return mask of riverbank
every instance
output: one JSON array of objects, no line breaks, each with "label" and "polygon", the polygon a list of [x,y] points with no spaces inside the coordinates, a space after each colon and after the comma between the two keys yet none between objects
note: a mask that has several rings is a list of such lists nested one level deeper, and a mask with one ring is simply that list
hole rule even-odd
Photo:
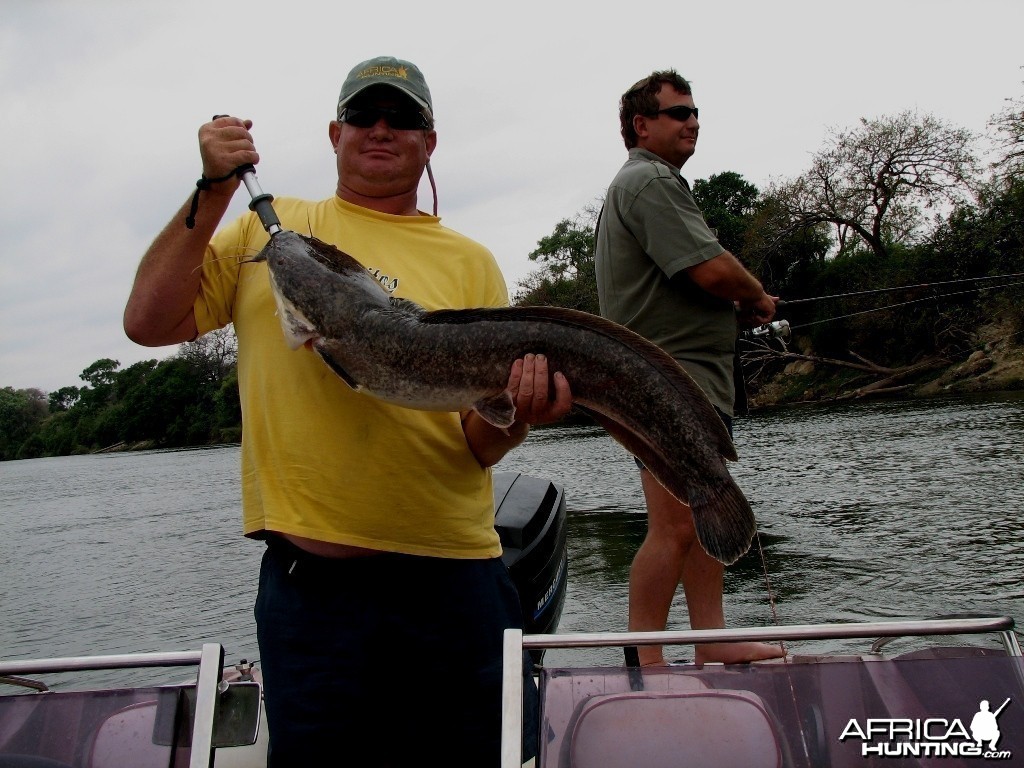
[{"label": "riverbank", "polygon": [[797,340],[791,347],[791,359],[779,372],[748,387],[749,408],[755,410],[789,404],[826,402],[872,398],[926,398],[957,394],[1024,390],[1024,333],[1014,331],[1009,321],[1000,320],[978,330],[976,349],[955,358],[927,358],[905,368],[871,370],[871,366],[845,367],[816,357],[806,341]]}]

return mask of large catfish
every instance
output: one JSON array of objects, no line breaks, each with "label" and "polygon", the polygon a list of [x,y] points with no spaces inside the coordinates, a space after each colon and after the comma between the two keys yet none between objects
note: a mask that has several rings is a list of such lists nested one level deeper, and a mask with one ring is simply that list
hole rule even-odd
[{"label": "large catfish", "polygon": [[561,371],[570,383],[575,405],[588,413],[635,456],[673,496],[691,505],[698,539],[709,555],[729,565],[747,551],[756,529],[752,510],[724,464],[738,457],[727,430],[705,395],[676,361],[651,342],[621,326],[588,313],[552,307],[489,308],[429,311],[410,301],[392,298],[361,263],[329,244],[288,231],[276,233],[256,259],[267,263],[285,337],[293,349],[308,343],[337,374],[354,389],[394,404],[422,410],[453,411],[473,409],[497,428],[511,425],[515,408],[506,387],[512,362],[530,352],[547,355],[551,371]]}]

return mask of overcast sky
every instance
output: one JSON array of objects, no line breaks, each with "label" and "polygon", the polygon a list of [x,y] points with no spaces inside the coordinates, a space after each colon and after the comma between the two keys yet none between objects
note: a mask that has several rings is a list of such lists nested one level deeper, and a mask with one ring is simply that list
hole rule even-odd
[{"label": "overcast sky", "polygon": [[[758,186],[802,173],[831,130],[907,109],[929,112],[955,125],[983,133],[989,118],[1024,93],[1024,3],[1019,0],[913,0],[599,3],[555,0],[513,3],[214,0],[0,0],[0,387],[53,389],[82,385],[79,373],[100,357],[130,363],[174,354],[175,347],[143,349],[125,339],[120,319],[137,263],[148,244],[190,194],[201,171],[195,132],[215,112],[250,118],[261,159],[257,171],[264,190],[278,196],[325,198],[335,190],[334,164],[327,132],[341,82],[352,65],[380,54],[413,60],[424,71],[434,97],[439,142],[433,161],[443,222],[490,247],[512,288],[536,266],[526,257],[557,224],[600,198],[626,153],[618,134],[617,99],[631,84],[655,69],[674,68],[692,82],[703,128],[697,152],[684,170],[690,180],[732,170]],[[244,212],[247,199],[242,187],[228,217]],[[430,208],[428,187],[422,185],[420,208]]]}]

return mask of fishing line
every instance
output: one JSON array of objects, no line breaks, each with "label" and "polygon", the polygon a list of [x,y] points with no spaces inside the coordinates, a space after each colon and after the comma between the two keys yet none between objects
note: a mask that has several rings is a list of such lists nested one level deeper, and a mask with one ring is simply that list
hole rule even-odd
[{"label": "fishing line", "polygon": [[[804,328],[816,325],[875,312],[883,311],[928,301],[934,301],[944,298],[988,290],[993,290],[1021,285],[1024,285],[1024,280],[1011,283],[1007,283],[996,286],[985,286],[907,301],[875,308],[859,311],[843,315],[791,326],[792,330]],[[895,289],[882,289],[886,290],[897,290]],[[962,281],[950,281],[954,282],[964,282]]]},{"label": "fishing line", "polygon": [[[948,285],[986,280],[992,280],[1024,276],[1024,272],[1018,272],[999,275],[969,278],[938,282],[859,291],[792,300],[779,300],[778,306],[787,306],[831,299],[844,298],[890,292]],[[974,290],[985,290],[985,286]]]},{"label": "fishing line", "polygon": [[[808,765],[812,764],[810,750],[804,730],[803,724],[804,718],[801,713],[801,709],[798,703],[794,684],[787,665],[794,663],[790,660],[788,650],[785,641],[780,640],[779,645],[785,654],[782,658],[782,662],[786,669],[786,678],[789,689],[793,711],[801,725],[799,732],[804,754]],[[771,585],[766,558],[761,539],[760,531],[758,529],[754,534],[761,560],[766,588],[768,594],[769,604],[774,624],[778,627],[779,623],[774,592]]]},{"label": "fishing line", "polygon": [[[755,536],[761,561],[771,614],[775,625],[779,627],[779,622],[776,605],[775,597],[769,577],[768,567],[760,535],[760,531],[755,531]],[[780,641],[779,645],[785,652],[786,648],[784,641]]]}]

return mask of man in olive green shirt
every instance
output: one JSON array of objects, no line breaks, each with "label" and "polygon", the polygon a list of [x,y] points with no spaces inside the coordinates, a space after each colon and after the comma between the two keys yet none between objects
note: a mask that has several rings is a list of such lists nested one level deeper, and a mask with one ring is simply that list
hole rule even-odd
[{"label": "man in olive green shirt", "polygon": [[[674,356],[703,390],[731,430],[734,394],[733,366],[738,317],[752,325],[771,321],[777,302],[731,253],[723,249],[705,222],[679,169],[695,151],[699,125],[689,83],[672,70],[654,73],[634,85],[620,100],[621,132],[630,156],[609,187],[597,230],[596,269],[601,314],[648,338]],[[676,586],[682,581],[692,629],[724,628],[723,565],[709,556],[697,542],[690,508],[670,495],[645,468],[640,471],[648,512],[648,533],[636,555],[630,572],[629,631],[664,631]],[[696,661],[744,662],[782,656],[782,649],[761,643],[703,644],[696,647]],[[643,665],[665,663],[661,646],[640,646],[639,653]]]}]

